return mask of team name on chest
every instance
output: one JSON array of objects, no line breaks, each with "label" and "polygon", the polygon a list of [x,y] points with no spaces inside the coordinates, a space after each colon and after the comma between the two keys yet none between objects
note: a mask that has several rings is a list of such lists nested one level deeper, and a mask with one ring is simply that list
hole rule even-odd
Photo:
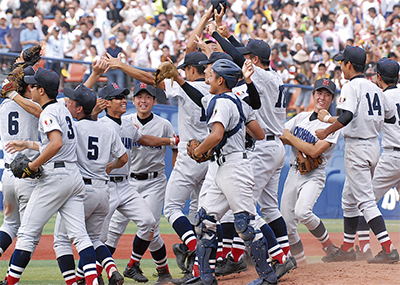
[{"label": "team name on chest", "polygon": [[127,149],[131,150],[132,148],[132,144],[133,142],[131,138],[125,137],[121,137],[121,140],[125,147]]},{"label": "team name on chest", "polygon": [[315,136],[309,131],[306,129],[299,126],[296,126],[294,130],[293,135],[299,138],[304,141],[314,144],[317,140]]}]

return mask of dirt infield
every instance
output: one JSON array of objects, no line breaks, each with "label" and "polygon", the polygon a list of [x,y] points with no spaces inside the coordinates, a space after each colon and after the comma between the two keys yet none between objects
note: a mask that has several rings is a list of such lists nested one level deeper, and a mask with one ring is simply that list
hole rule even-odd
[{"label": "dirt infield", "polygon": [[[329,264],[319,262],[317,263],[311,263],[294,270],[280,280],[279,284],[296,285],[340,285],[344,284],[361,285],[385,285],[400,284],[400,263],[389,265],[372,265],[365,262],[353,262]],[[34,260],[46,260],[55,259],[55,255],[52,248],[53,242],[53,236],[48,235],[44,235],[41,240],[32,258]],[[238,274],[218,278],[219,284],[224,285],[240,285],[245,284],[258,277],[253,267],[249,267],[249,271]],[[309,233],[299,234],[304,245],[306,256],[310,257],[324,255],[319,242]],[[121,239],[114,257],[117,259],[128,259],[131,253],[134,235],[124,235]],[[179,238],[174,234],[164,234],[162,236],[165,241],[169,258],[173,258],[172,244],[180,242]],[[380,246],[375,237],[371,233],[371,247],[374,254],[380,251]],[[343,233],[331,233],[331,238],[336,245],[342,244]],[[400,233],[392,233],[391,238],[396,248],[400,248]],[[1,260],[8,260],[13,251],[15,242],[0,259]],[[148,250],[143,258],[151,258]],[[74,251],[75,257],[78,258],[78,254]]]}]

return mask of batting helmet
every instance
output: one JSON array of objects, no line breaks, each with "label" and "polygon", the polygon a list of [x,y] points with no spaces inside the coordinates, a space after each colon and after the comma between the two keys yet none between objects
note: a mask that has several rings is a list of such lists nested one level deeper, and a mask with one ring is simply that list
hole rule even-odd
[{"label": "batting helmet", "polygon": [[242,76],[242,72],[240,67],[232,61],[227,59],[218,59],[211,67],[215,72],[225,79],[227,87],[231,89],[231,88],[235,87],[238,81]]}]

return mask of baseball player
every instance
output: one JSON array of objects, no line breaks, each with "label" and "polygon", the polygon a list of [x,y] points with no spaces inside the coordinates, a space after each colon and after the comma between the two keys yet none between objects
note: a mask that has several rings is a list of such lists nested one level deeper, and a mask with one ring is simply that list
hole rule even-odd
[{"label": "baseball player", "polygon": [[11,259],[7,279],[7,284],[17,284],[35,248],[35,244],[39,238],[44,225],[56,211],[60,213],[64,221],[70,237],[79,252],[82,264],[85,269],[85,284],[98,284],[96,269],[94,248],[86,232],[84,220],[84,209],[83,205],[84,187],[83,181],[76,163],[76,132],[69,111],[55,100],[58,93],[59,77],[55,72],[39,67],[34,76],[25,76],[25,82],[31,85],[32,98],[35,102],[39,103],[43,110],[40,115],[39,122],[40,145],[32,142],[22,142],[19,150],[27,148],[39,150],[41,154],[28,165],[30,171],[36,172],[41,165],[44,171],[35,188],[27,205],[18,234],[16,248]]},{"label": "baseball player", "polygon": [[[96,257],[102,267],[106,269],[107,275],[110,281],[109,284],[123,284],[124,279],[117,269],[114,261],[109,250],[100,240],[101,231],[104,220],[108,213],[109,203],[108,174],[112,169],[122,167],[127,161],[128,157],[124,146],[115,130],[106,127],[99,121],[93,120],[91,114],[96,102],[96,94],[84,85],[80,85],[74,90],[65,87],[64,93],[69,99],[66,105],[72,116],[79,121],[74,123],[77,131],[78,145],[77,150],[78,166],[81,172],[85,186],[85,199],[84,197],[86,227],[96,252]],[[75,265],[70,240],[67,233],[64,222],[60,215],[57,215],[54,237],[54,247],[59,265],[67,284],[73,284],[75,277],[74,271]],[[109,163],[110,155],[116,159]]]},{"label": "baseball player", "polygon": [[[158,278],[155,284],[167,284],[173,279],[168,268],[168,263],[165,244],[160,235],[159,223],[161,217],[167,182],[164,170],[165,166],[164,158],[166,151],[166,147],[147,147],[143,146],[138,143],[134,143],[132,147],[132,157],[129,181],[131,185],[144,199],[149,206],[156,220],[156,224],[153,237],[149,246],[150,252],[157,266]],[[160,117],[152,113],[152,107],[157,103],[156,94],[156,88],[151,85],[141,83],[134,86],[133,102],[138,112],[124,117],[139,127],[139,133],[153,135],[160,137],[174,137],[174,130],[172,124],[167,120]],[[120,237],[124,232],[129,222],[129,220],[117,211],[111,219],[106,243],[108,247],[116,248]],[[177,153],[177,146],[170,146],[173,152],[172,161],[174,166]],[[132,257],[130,262],[134,262]]]},{"label": "baseball player", "polygon": [[[0,256],[4,253],[11,244],[17,233],[19,227],[28,201],[32,191],[37,184],[37,180],[28,178],[16,180],[9,168],[12,161],[16,155],[5,151],[4,154],[5,169],[3,172],[2,183],[4,218],[4,222],[0,229]],[[38,118],[32,115],[26,111],[17,103],[18,97],[30,99],[32,98],[30,91],[27,87],[27,84],[22,83],[22,91],[16,92],[11,96],[3,101],[0,106],[0,121],[2,122],[0,128],[0,133],[3,150],[6,150],[6,146],[7,142],[14,140],[37,141],[38,133],[37,129],[38,125]],[[38,152],[26,148],[23,152],[31,161]],[[24,70],[25,75],[34,75],[34,70],[30,67]],[[41,109],[39,105],[35,103],[38,109]]]},{"label": "baseball player", "polygon": [[[285,257],[289,252],[289,246],[286,225],[279,210],[277,194],[280,172],[283,166],[285,153],[284,147],[279,137],[283,132],[286,117],[285,100],[283,83],[279,75],[269,68],[269,64],[270,48],[268,44],[259,40],[250,40],[245,48],[241,47],[240,51],[236,48],[241,46],[230,34],[225,26],[221,26],[211,34],[226,52],[231,55],[234,60],[239,66],[243,66],[245,59],[250,59],[255,66],[255,71],[252,76],[252,80],[257,89],[260,94],[261,108],[256,111],[257,120],[263,129],[266,135],[264,140],[256,142],[254,150],[249,153],[249,158],[255,174],[255,179],[254,196],[259,205],[263,214],[264,218],[273,231],[284,253],[278,253],[274,258],[280,260],[285,261]],[[222,37],[226,36],[229,42]]]},{"label": "baseball player", "polygon": [[372,184],[372,174],[378,161],[380,149],[377,137],[384,121],[392,123],[396,122],[394,106],[390,104],[384,93],[374,84],[364,78],[363,72],[367,53],[360,47],[346,46],[345,51],[334,59],[340,61],[345,79],[351,80],[343,86],[338,106],[343,112],[339,117],[331,117],[326,110],[321,110],[319,114],[319,120],[331,123],[329,127],[315,131],[317,137],[321,140],[325,139],[328,135],[341,129],[346,144],[345,155],[346,178],[342,196],[342,205],[344,213],[344,242],[340,249],[334,253],[323,257],[323,261],[328,262],[355,260],[356,256],[353,246],[358,222],[359,211],[361,211],[370,227],[378,239],[383,249],[376,257],[369,260],[371,262],[383,262],[387,263],[399,261],[398,251],[395,249],[387,232],[384,220],[376,204]]},{"label": "baseball player", "polygon": [[[330,135],[324,140],[318,140],[315,135],[315,130],[327,126],[327,123],[318,120],[318,112],[322,109],[328,109],[330,105],[333,101],[336,88],[335,84],[329,79],[320,79],[315,82],[313,91],[314,107],[314,112],[302,112],[286,123],[285,129],[281,138],[284,144],[292,145],[291,165],[290,170],[286,180],[281,202],[281,212],[287,224],[288,234],[291,251],[297,262],[301,264],[305,262],[305,256],[302,247],[302,243],[298,234],[297,229],[298,222],[304,224],[308,229],[321,243],[324,251],[328,255],[338,250],[333,244],[323,223],[313,212],[313,207],[317,200],[325,185],[325,173],[324,169],[332,155],[339,136],[338,132]],[[317,168],[303,175],[298,169],[299,167],[297,159],[298,151],[314,159],[315,158],[321,157],[322,161]],[[294,244],[300,245],[297,247],[293,247]]]},{"label": "baseball player", "polygon": [[[245,151],[245,122],[250,120],[244,115],[241,101],[232,94],[231,90],[241,76],[241,69],[235,64],[228,60],[221,59],[214,63],[207,81],[210,86],[210,93],[217,95],[208,103],[207,112],[208,125],[211,132],[203,142],[193,150],[193,157],[199,157],[215,147],[218,167],[214,182],[207,191],[206,196],[201,202],[201,207],[196,217],[196,232],[199,238],[196,252],[199,262],[200,278],[205,285],[216,284],[216,280],[213,276],[215,256],[217,243],[216,236],[216,222],[231,208],[234,214],[236,230],[244,241],[255,263],[256,270],[260,277],[257,284],[277,284],[277,279],[274,272],[267,263],[267,243],[259,227],[265,222],[256,214],[255,205],[253,201],[252,190],[254,180]],[[246,125],[253,133],[256,139],[262,139],[266,136],[254,118]]]},{"label": "baseball player", "polygon": [[[120,168],[112,170],[109,174],[110,178],[109,186],[110,192],[110,201],[109,212],[103,224],[101,240],[106,242],[110,220],[116,209],[128,219],[134,221],[139,228],[137,233],[133,242],[133,247],[132,258],[129,263],[124,272],[124,276],[135,280],[139,282],[147,282],[148,280],[142,273],[140,266],[140,260],[147,249],[153,237],[156,221],[152,213],[150,208],[143,198],[130,184],[128,180],[130,173],[130,165],[129,163]],[[117,84],[112,83],[99,90],[99,97],[106,100],[106,116],[100,119],[103,125],[107,126],[116,130],[120,137],[127,151],[128,157],[128,161],[131,161],[132,148],[135,142],[143,145],[156,147],[164,145],[176,144],[175,138],[163,138],[147,135],[141,135],[138,130],[129,118],[121,117],[126,111],[127,100],[125,96],[129,94],[129,90],[124,88],[119,88]],[[113,255],[115,248],[109,248]]]},{"label": "baseball player", "polygon": [[[186,201],[189,197],[194,198],[198,195],[207,170],[207,164],[199,164],[190,159],[186,152],[186,144],[193,137],[201,141],[207,136],[207,132],[205,120],[205,110],[196,105],[193,101],[189,99],[182,87],[168,79],[166,79],[157,86],[165,90],[168,98],[174,97],[178,97],[178,125],[180,138],[180,142],[178,146],[178,156],[175,165],[168,182],[165,197],[164,214],[177,233],[185,244],[179,245],[174,245],[173,249],[177,257],[178,266],[183,270],[187,271],[184,263],[187,257],[192,255],[196,247],[197,241],[193,230],[194,214],[189,214],[189,219],[184,215],[182,211]],[[196,52],[187,53],[183,63],[179,68],[184,68],[187,79],[187,85],[193,86],[203,94],[208,94],[209,86],[205,84],[204,73],[204,66],[198,64],[199,62],[207,59],[206,54]],[[110,68],[119,68],[132,77],[147,84],[154,84],[153,76],[143,71],[134,68],[121,62],[120,58],[113,58],[109,57],[107,61]]]}]

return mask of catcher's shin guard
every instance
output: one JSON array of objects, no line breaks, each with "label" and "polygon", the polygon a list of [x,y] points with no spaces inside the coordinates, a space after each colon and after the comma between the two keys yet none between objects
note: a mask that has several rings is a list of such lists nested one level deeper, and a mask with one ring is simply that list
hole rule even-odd
[{"label": "catcher's shin guard", "polygon": [[257,272],[260,278],[267,281],[271,284],[277,283],[277,278],[275,273],[272,269],[267,262],[268,255],[267,252],[267,244],[266,240],[263,236],[262,238],[256,241],[252,242],[248,249],[254,265]]},{"label": "catcher's shin guard", "polygon": [[235,229],[239,236],[243,240],[245,245],[248,247],[252,242],[255,236],[255,231],[253,227],[249,225],[250,221],[255,219],[255,217],[246,212],[242,212],[240,213],[234,214],[234,223]]}]

